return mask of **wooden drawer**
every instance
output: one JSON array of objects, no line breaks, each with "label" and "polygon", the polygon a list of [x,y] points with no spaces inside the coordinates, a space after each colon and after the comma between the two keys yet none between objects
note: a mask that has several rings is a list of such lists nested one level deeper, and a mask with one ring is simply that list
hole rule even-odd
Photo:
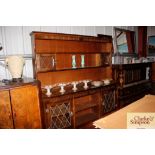
[{"label": "wooden drawer", "polygon": [[47,98],[43,98],[43,102],[47,104],[50,103],[62,102],[66,100],[71,100],[72,99],[72,95],[62,95],[58,97]]},{"label": "wooden drawer", "polygon": [[88,95],[89,93],[89,91],[81,91],[83,92],[79,92],[74,94],[74,98],[76,98]]},{"label": "wooden drawer", "polygon": [[[96,102],[98,101],[94,102],[91,95],[87,95],[85,96],[84,96],[77,98],[74,99],[74,104],[75,112],[78,112],[92,107],[97,106],[98,106],[98,102]],[[95,97],[94,95],[93,97]]]},{"label": "wooden drawer", "polygon": [[101,93],[100,92],[100,88],[95,89],[89,90],[89,94]]}]

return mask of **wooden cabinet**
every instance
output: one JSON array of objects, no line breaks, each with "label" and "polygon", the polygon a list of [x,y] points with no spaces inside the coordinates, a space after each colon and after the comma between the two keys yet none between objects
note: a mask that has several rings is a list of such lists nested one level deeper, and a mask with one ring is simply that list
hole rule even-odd
[{"label": "wooden cabinet", "polygon": [[[77,82],[86,80],[90,80],[94,81],[96,80],[111,79],[112,77],[111,54],[113,50],[112,41],[112,37],[104,35],[96,36],[90,36],[67,34],[56,33],[38,32],[32,32],[31,35],[32,39],[33,61],[34,73],[34,77],[40,81],[41,81],[41,85],[43,94],[44,114],[44,118],[46,123],[46,128],[77,128],[82,125],[88,122],[99,118],[101,114],[101,91],[100,87],[96,88],[91,88],[84,90],[79,88],[74,92],[72,89],[73,86],[72,82]],[[51,94],[53,95],[46,97],[43,89],[47,86],[52,86],[51,90],[53,91],[54,87],[60,87],[59,83],[60,84],[68,84],[72,85],[69,90],[68,88],[64,94],[57,93],[60,95]],[[69,94],[70,98],[66,98]]]},{"label": "wooden cabinet", "polygon": [[80,90],[76,92],[71,91],[64,94],[57,93],[53,93],[50,97],[48,97],[43,93],[44,116],[45,124],[45,128],[51,129],[70,128],[80,128],[86,124],[95,120],[117,109],[117,103],[115,97],[116,88],[116,84],[115,82],[111,82],[110,84],[99,87],[93,88],[95,87],[91,87],[87,90]]},{"label": "wooden cabinet", "polygon": [[0,104],[0,128],[27,128],[31,129],[36,128],[42,128],[42,122],[40,104],[39,91],[39,87],[37,82],[34,82],[30,81],[32,82],[28,82],[14,83],[10,82],[10,84],[0,86],[0,99],[1,97]]},{"label": "wooden cabinet", "polygon": [[138,63],[134,64],[123,64],[113,65],[113,77],[117,82],[117,99],[120,107],[122,107],[142,97],[146,94],[150,92],[151,86],[151,77],[150,79],[151,73],[150,75],[152,66],[151,68],[152,63]]}]

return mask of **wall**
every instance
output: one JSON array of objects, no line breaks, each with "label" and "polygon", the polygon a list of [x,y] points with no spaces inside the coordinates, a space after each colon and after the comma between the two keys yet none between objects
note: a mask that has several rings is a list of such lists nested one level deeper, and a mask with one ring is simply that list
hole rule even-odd
[{"label": "wall", "polygon": [[147,29],[147,36],[155,35],[155,26],[148,26]]},{"label": "wall", "polygon": [[[3,48],[3,49],[0,53],[0,80],[5,78],[6,79],[11,79],[11,76],[6,67],[3,66],[4,62],[5,56],[15,54],[20,54],[25,55],[25,58],[26,62],[24,67],[23,76],[28,77],[33,77],[33,73],[31,55],[32,52],[31,47],[31,42],[30,33],[33,31],[55,32],[60,33],[79,34],[83,35],[87,35],[96,36],[97,34],[114,35],[114,31],[113,30],[114,26],[1,26],[0,29],[0,43],[2,44]],[[135,31],[135,27],[131,26],[116,26],[120,28],[121,28]]]}]

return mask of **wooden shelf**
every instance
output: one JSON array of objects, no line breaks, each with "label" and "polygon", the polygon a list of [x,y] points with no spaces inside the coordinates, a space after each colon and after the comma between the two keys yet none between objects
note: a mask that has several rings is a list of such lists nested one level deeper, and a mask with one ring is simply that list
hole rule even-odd
[{"label": "wooden shelf", "polygon": [[[107,54],[103,53],[99,52],[101,53],[81,53],[82,54],[76,53],[67,53],[59,54],[61,53],[53,54],[55,53],[47,54],[36,54],[36,69],[37,73],[42,72],[60,71],[67,70],[85,69],[90,68],[105,67],[110,65],[111,64],[111,60],[110,58],[111,54]],[[72,64],[73,58],[73,54],[74,56],[75,65],[73,68]],[[81,66],[82,61],[84,66]],[[83,59],[82,59],[81,55],[82,56],[83,54]]]},{"label": "wooden shelf", "polygon": [[96,66],[88,67],[90,66],[86,67],[82,67],[72,68],[58,69],[49,69],[42,71],[37,71],[37,73],[41,73],[52,72],[67,71],[68,70],[80,70],[87,69],[91,68],[89,69],[94,68],[99,68],[106,67],[110,66],[110,64],[106,64],[101,66]]},{"label": "wooden shelf", "polygon": [[118,106],[121,107],[126,105],[127,104],[131,103],[142,96],[148,93],[151,89],[151,79],[150,75],[152,66],[152,63],[150,62],[147,62],[143,63],[139,63],[127,64],[113,65],[113,79],[117,81],[118,85],[117,86],[117,94],[118,94],[117,98]]}]

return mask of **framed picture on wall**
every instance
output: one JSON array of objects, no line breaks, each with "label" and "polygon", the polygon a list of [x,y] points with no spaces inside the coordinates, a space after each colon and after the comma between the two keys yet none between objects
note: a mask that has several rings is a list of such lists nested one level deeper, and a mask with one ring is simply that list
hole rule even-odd
[{"label": "framed picture on wall", "polygon": [[155,36],[148,36],[148,54],[155,54]]}]

